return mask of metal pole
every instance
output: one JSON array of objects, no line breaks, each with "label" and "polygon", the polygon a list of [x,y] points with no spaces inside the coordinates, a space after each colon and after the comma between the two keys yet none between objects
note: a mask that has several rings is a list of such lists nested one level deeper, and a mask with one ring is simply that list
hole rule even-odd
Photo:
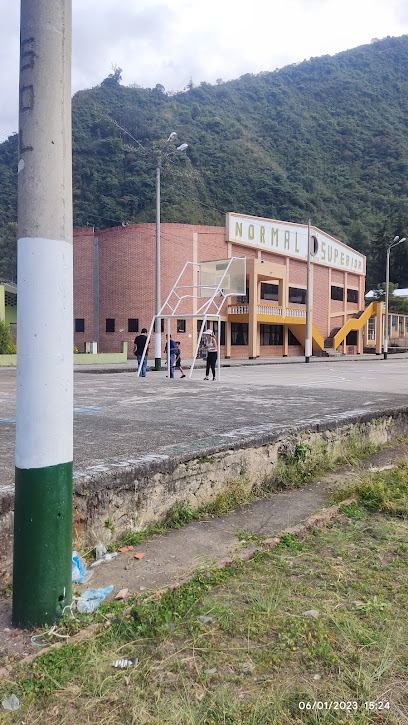
[{"label": "metal pole", "polygon": [[391,246],[387,246],[386,265],[386,281],[385,304],[385,316],[383,332],[383,337],[384,341],[383,344],[384,356],[384,360],[386,360],[388,356],[388,319],[389,297],[389,282],[390,260],[390,254]]},{"label": "metal pole", "polygon": [[72,202],[71,101],[71,0],[21,0],[18,196],[18,342],[16,420],[14,553],[12,618],[14,626],[23,627],[50,625],[61,617],[64,607],[71,602],[73,416],[73,319]]},{"label": "metal pole", "polygon": [[[160,152],[157,159],[156,174],[156,248],[155,291],[155,315],[158,316],[161,310],[161,267],[160,232],[160,183],[162,156]],[[156,316],[155,325],[155,371],[161,371],[161,319]]]},{"label": "metal pole", "polygon": [[167,323],[167,361],[168,377],[170,380],[171,364],[171,345],[170,324],[170,318],[168,318]]},{"label": "metal pole", "polygon": [[218,383],[220,380],[221,363],[220,360],[220,350],[221,328],[221,324],[220,315],[218,315],[217,337],[217,377]]},{"label": "metal pole", "polygon": [[311,244],[311,221],[309,218],[308,223],[307,252],[307,278],[306,301],[306,322],[305,345],[305,363],[310,363],[311,347],[311,298],[310,292],[311,282],[311,259],[310,261],[311,252],[310,248]]}]

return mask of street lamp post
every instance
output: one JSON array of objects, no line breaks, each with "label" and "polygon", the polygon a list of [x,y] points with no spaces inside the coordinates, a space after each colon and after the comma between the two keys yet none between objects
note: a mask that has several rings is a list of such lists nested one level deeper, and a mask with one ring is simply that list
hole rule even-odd
[{"label": "street lamp post", "polygon": [[384,360],[386,360],[388,356],[389,328],[388,321],[389,295],[389,280],[390,258],[390,252],[392,248],[407,240],[404,236],[401,240],[397,235],[391,244],[387,246],[386,265],[386,279],[385,302],[385,317],[383,335],[383,344]]},{"label": "street lamp post", "polygon": [[[161,320],[158,316],[161,309],[161,253],[160,246],[161,242],[160,237],[160,203],[161,171],[163,159],[175,152],[168,149],[170,145],[177,137],[177,132],[172,132],[169,136],[164,147],[157,155],[156,176],[156,247],[155,254],[156,258],[155,275],[155,313],[156,317],[155,322],[155,371],[161,371]],[[184,143],[177,147],[175,151],[185,151],[189,145]]]}]

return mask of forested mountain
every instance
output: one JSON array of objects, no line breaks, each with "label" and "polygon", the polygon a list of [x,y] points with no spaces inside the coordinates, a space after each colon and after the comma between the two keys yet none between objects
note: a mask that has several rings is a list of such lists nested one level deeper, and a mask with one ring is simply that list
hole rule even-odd
[{"label": "forested mountain", "polygon": [[[155,170],[157,154],[172,131],[177,131],[177,143],[188,143],[187,153],[174,153],[166,159],[162,173],[162,221],[223,224],[226,210],[305,223],[310,216],[312,223],[368,255],[368,285],[384,281],[385,249],[388,239],[408,232],[408,206],[407,187],[408,155],[408,36],[386,39],[332,56],[316,58],[272,72],[245,75],[235,81],[190,85],[184,92],[168,95],[162,85],[152,89],[120,86],[120,68],[95,88],[75,94],[73,104],[74,225],[102,227],[155,219]],[[0,277],[10,265],[10,237],[16,217],[17,136],[0,145]],[[408,242],[393,250],[391,280],[408,287]]]}]

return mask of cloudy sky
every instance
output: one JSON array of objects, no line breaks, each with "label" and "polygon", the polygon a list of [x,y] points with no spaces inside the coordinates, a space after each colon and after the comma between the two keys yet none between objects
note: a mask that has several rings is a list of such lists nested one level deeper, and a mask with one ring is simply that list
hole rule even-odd
[{"label": "cloudy sky", "polygon": [[[158,82],[168,90],[183,90],[191,78],[195,84],[205,81],[212,83],[221,78],[225,81],[250,72],[268,71],[324,54],[332,54],[370,42],[374,38],[408,34],[408,0],[250,0],[245,3],[241,0],[73,0],[73,33],[72,92],[97,85],[111,72],[113,64],[122,67],[124,85],[136,83],[144,87],[154,87]],[[0,36],[0,142],[18,129],[19,0],[0,0],[1,17]]]}]

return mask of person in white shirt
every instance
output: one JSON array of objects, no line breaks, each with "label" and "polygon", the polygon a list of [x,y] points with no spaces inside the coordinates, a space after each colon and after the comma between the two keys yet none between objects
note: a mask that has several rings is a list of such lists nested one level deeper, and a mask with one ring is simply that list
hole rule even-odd
[{"label": "person in white shirt", "polygon": [[217,344],[216,337],[214,333],[211,329],[204,330],[207,352],[206,370],[206,374],[204,380],[209,380],[209,376],[210,368],[213,376],[213,382],[215,379],[215,369],[217,358]]}]

